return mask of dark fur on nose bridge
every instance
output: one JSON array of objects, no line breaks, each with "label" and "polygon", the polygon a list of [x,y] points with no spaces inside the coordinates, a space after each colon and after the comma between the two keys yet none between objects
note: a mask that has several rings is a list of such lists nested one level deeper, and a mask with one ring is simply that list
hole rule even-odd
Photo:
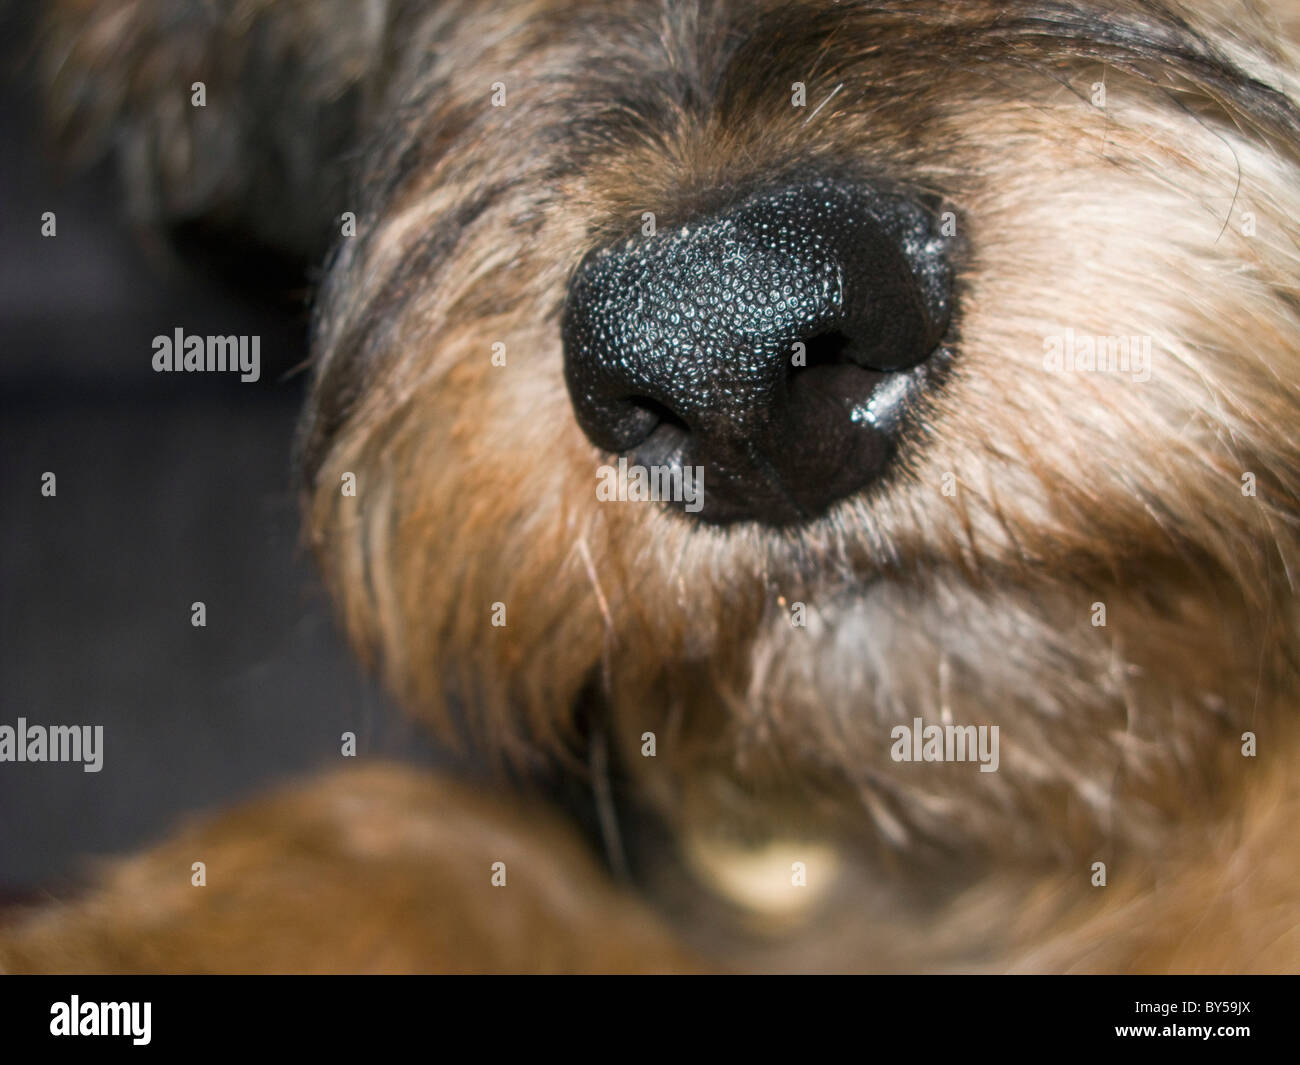
[{"label": "dark fur on nose bridge", "polygon": [[902,410],[924,383],[927,359],[936,351],[950,320],[951,267],[937,217],[910,198],[854,182],[820,179],[760,192],[668,231],[589,253],[571,281],[563,324],[567,382],[579,423],[593,443],[606,451],[631,453],[647,465],[700,465],[705,473],[704,516],[713,521],[756,519],[773,523],[802,520],[866,485],[882,472],[893,449]]}]

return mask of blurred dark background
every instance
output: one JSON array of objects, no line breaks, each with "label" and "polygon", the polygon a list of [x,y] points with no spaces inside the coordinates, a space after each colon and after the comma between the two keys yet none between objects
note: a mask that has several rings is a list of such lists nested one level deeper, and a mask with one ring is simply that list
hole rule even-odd
[{"label": "blurred dark background", "polygon": [[[395,711],[360,672],[339,638],[309,558],[302,551],[290,454],[294,423],[304,394],[308,290],[305,285],[260,282],[258,251],[250,249],[245,291],[204,271],[121,220],[117,185],[110,169],[63,178],[41,148],[39,101],[24,52],[31,5],[21,4],[0,16],[0,236],[0,725],[104,725],[104,768],[88,774],[77,764],[0,762],[0,900],[25,898],[73,885],[92,857],[121,852],[157,838],[191,811],[223,804],[293,774],[340,765],[341,733],[356,732],[359,757],[435,758],[422,733]],[[155,374],[152,338],[181,327],[188,333],[261,335],[262,377],[255,385],[221,374]],[[40,479],[47,470],[57,475],[57,497],[43,498]],[[207,627],[191,626],[193,601],[206,603]],[[55,212],[57,236],[41,236],[41,215]]]}]

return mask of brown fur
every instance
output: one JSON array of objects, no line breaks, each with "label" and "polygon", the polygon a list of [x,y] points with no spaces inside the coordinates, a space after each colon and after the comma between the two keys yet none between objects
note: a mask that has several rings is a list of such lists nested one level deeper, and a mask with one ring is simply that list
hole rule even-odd
[{"label": "brown fur", "polygon": [[[354,643],[412,710],[526,768],[549,763],[577,773],[607,743],[636,815],[623,828],[638,887],[713,964],[842,969],[1285,970],[1300,965],[1294,880],[1297,526],[1300,515],[1300,119],[1295,5],[1120,3],[559,3],[395,5],[376,26],[346,3],[337,22],[304,14],[309,5],[239,4],[241,33],[197,24],[156,39],[149,0],[127,0],[54,22],[67,58],[52,81],[57,113],[92,147],[120,127],[142,148],[122,160],[163,220],[202,214],[256,229],[248,191],[271,180],[262,138],[305,137],[304,114],[334,122],[299,154],[347,143],[353,193],[323,209],[298,173],[300,212],[279,223],[306,234],[325,212],[357,211],[358,234],[339,243],[318,299],[315,387],[302,432],[309,534]],[[962,240],[953,374],[911,424],[892,477],[816,522],[790,530],[692,525],[674,512],[596,502],[594,453],[567,410],[557,319],[569,274],[587,249],[632,231],[645,210],[670,226],[718,191],[826,169],[933,195],[956,215]],[[170,955],[75,952],[96,919],[78,914],[38,948],[0,948],[7,965],[258,967],[258,956],[180,942]],[[302,91],[272,123],[213,126],[167,101],[206,73],[213,98],[260,92],[267,76],[244,43],[261,33]],[[889,727],[916,717],[1002,727],[1001,770],[892,762]],[[1152,336],[1151,380],[1044,372],[1043,337],[1068,326],[1080,334]],[[421,956],[419,939],[391,967],[531,968],[499,942]],[[814,853],[809,890],[750,890],[755,855],[784,870]],[[564,964],[633,968],[636,951],[592,920],[590,953]],[[479,891],[426,884],[443,905],[478,913]],[[1107,862],[1108,887],[1090,886],[1092,862]],[[789,106],[794,81],[807,83],[808,108]],[[793,602],[808,604],[808,627],[790,626]],[[1244,731],[1258,734],[1258,757],[1241,757]],[[487,104],[496,81],[507,85],[506,108]],[[658,737],[657,757],[640,756],[645,731]],[[489,624],[495,602],[507,604],[508,626]],[[265,964],[299,968],[289,947]],[[491,364],[495,341],[507,344],[508,366]]]},{"label": "brown fur", "polygon": [[[5,942],[5,966],[18,971],[212,972],[487,972],[680,971],[698,964],[667,935],[658,919],[605,884],[595,863],[571,829],[551,816],[526,815],[478,791],[405,768],[379,766],[339,773],[233,811],[215,823],[183,833],[152,852],[111,869],[98,893],[82,903],[51,909],[16,932]],[[201,855],[211,876],[202,890],[173,872],[187,869]],[[507,863],[507,887],[494,889],[485,873],[495,861]]]}]

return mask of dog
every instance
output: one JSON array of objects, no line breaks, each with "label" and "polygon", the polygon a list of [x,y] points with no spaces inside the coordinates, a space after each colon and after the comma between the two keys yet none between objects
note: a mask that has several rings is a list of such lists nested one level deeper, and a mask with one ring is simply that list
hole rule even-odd
[{"label": "dog", "polygon": [[356,652],[411,711],[497,768],[477,784],[377,764],[328,774],[189,828],[168,844],[117,864],[92,893],[33,912],[0,936],[0,966],[11,971],[793,971],[1138,972],[1295,971],[1300,960],[1295,854],[1300,522],[1300,5],[1229,0],[849,0],[520,0],[516,2],[66,0],[53,6],[44,37],[51,121],[73,158],[116,158],[133,216],[163,228],[190,221],[324,267],[315,301],[312,384],[298,440],[306,534]]}]

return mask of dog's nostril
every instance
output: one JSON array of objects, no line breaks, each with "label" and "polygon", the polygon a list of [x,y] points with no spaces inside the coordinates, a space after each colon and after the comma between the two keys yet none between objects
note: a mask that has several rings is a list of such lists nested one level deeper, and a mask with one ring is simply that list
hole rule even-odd
[{"label": "dog's nostril", "polygon": [[634,455],[639,464],[649,466],[665,465],[670,467],[681,463],[684,449],[690,435],[689,426],[672,410],[652,397],[634,396],[627,399],[628,405],[645,414],[645,430],[640,439],[631,442],[622,449]]},{"label": "dog's nostril", "polygon": [[687,423],[668,407],[659,401],[647,396],[631,396],[626,402],[648,414],[655,419],[650,431],[663,427],[672,427],[684,434],[690,432]]},{"label": "dog's nostril", "polygon": [[935,352],[948,325],[951,269],[945,240],[935,233],[935,217],[910,199],[851,184],[815,181],[756,195],[673,229],[589,254],[574,274],[563,313],[565,373],[577,420],[589,439],[603,450],[633,454],[643,462],[704,467],[704,518],[719,522],[749,518],[775,523],[805,519],[870,483],[886,467],[902,408],[926,379],[924,362]]},{"label": "dog's nostril", "polygon": [[[835,330],[809,338],[805,343],[803,368],[840,365],[852,361],[849,357],[850,338],[842,332]],[[800,368],[800,363],[794,362],[795,369]]]}]

